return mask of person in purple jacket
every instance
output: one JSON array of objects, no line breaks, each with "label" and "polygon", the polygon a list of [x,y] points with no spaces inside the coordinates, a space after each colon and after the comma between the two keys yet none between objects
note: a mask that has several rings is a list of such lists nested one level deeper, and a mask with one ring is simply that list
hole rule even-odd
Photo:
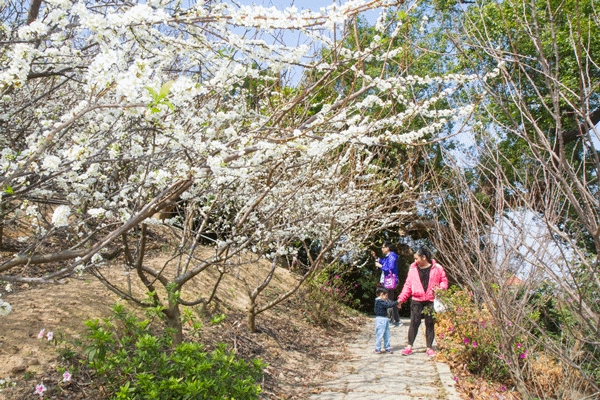
[{"label": "person in purple jacket", "polygon": [[[396,278],[396,286],[393,288],[388,288],[388,298],[395,299],[396,287],[398,283],[397,254],[392,251],[392,243],[388,241],[385,241],[382,247],[382,252],[384,255],[383,259],[378,258],[375,252],[371,253],[376,260],[375,265],[383,271],[380,278],[380,286],[383,286],[385,276],[392,274],[394,274]],[[393,307],[389,309],[390,311],[390,323],[395,326],[399,326],[399,312],[397,307]]]}]

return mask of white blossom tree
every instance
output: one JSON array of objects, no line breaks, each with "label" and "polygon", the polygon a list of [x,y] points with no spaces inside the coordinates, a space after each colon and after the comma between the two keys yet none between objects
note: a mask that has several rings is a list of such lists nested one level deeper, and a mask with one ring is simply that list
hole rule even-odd
[{"label": "white blossom tree", "polygon": [[[10,0],[2,3],[3,28],[0,79],[1,100],[0,219],[2,228],[26,231],[19,239],[22,246],[13,258],[0,260],[0,281],[41,283],[53,282],[89,268],[102,278],[98,265],[102,255],[123,248],[126,264],[153,293],[157,281],[170,293],[167,300],[156,293],[152,300],[134,299],[130,292],[103,279],[114,290],[146,306],[163,305],[169,324],[181,333],[178,304],[194,305],[207,299],[186,300],[180,291],[188,281],[208,268],[231,265],[241,253],[274,258],[298,251],[291,245],[308,239],[321,241],[323,250],[296,287],[322,265],[350,248],[355,249],[366,234],[398,222],[406,213],[411,196],[394,170],[388,170],[373,160],[374,149],[399,143],[411,145],[471,111],[472,107],[440,108],[440,104],[459,87],[480,77],[459,75],[419,77],[387,74],[388,67],[402,51],[389,46],[402,28],[401,15],[383,12],[376,29],[387,33],[360,50],[349,49],[344,38],[358,12],[381,7],[388,11],[402,3],[393,0],[353,1],[318,12],[270,9],[200,1],[186,7],[179,2],[155,1],[145,3],[53,0],[31,3],[28,21],[19,21],[10,11],[15,6]],[[155,270],[144,264],[145,237],[149,224],[179,225],[181,242],[171,269]],[[255,301],[272,275],[248,290],[250,298],[249,323],[252,330],[254,315],[288,297],[293,290],[261,305]],[[175,217],[160,221],[152,216],[177,204],[186,209],[183,223]],[[208,260],[197,255],[199,239],[209,236],[214,242],[214,253]],[[359,76],[361,84],[339,87],[335,70]],[[294,71],[318,71],[317,78],[294,83],[285,79]],[[361,62],[379,60],[377,74],[360,69]],[[278,39],[281,31],[299,36],[292,46]],[[54,272],[38,273],[35,265],[55,265]],[[320,56],[323,47],[329,51],[328,64]],[[418,119],[420,129],[409,128]]]}]

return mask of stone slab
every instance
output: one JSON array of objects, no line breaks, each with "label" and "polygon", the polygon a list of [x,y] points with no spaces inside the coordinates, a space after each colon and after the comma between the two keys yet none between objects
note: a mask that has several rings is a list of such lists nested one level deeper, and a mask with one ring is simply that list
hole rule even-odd
[{"label": "stone slab", "polygon": [[408,331],[408,319],[403,319],[400,327],[391,327],[391,343],[394,354],[374,354],[375,341],[374,322],[365,326],[355,340],[347,345],[348,358],[341,362],[337,367],[338,374],[336,378],[318,385],[324,392],[312,395],[310,400],[378,400],[382,399],[391,400],[407,400],[434,399],[459,400],[460,398],[456,392],[450,371],[446,364],[436,362],[426,354],[424,327],[418,335],[413,348],[413,353],[409,356],[403,356],[399,353],[404,347]]}]

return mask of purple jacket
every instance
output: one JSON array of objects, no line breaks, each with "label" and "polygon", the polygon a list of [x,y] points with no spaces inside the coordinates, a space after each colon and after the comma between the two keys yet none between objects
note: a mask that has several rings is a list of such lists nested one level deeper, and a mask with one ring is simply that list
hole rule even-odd
[{"label": "purple jacket", "polygon": [[382,274],[380,279],[380,283],[383,283],[384,276],[386,276],[392,273],[396,275],[396,285],[398,285],[398,281],[397,256],[395,252],[391,252],[383,259],[378,259],[378,263],[382,264],[381,271],[382,269]]},{"label": "purple jacket", "polygon": [[428,288],[427,292],[425,293],[419,276],[418,267],[416,262],[411,265],[408,274],[406,281],[403,287],[402,291],[398,297],[398,302],[402,303],[412,296],[413,300],[418,301],[433,301],[435,298],[435,290],[448,288],[448,281],[443,267],[434,260],[432,260],[432,268],[430,272]]}]

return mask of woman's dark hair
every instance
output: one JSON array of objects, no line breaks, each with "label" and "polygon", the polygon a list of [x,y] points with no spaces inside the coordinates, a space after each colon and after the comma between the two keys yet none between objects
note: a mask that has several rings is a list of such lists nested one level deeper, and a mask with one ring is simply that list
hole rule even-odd
[{"label": "woman's dark hair", "polygon": [[387,247],[388,248],[392,251],[393,249],[393,245],[391,241],[386,241],[383,243],[383,247]]},{"label": "woman's dark hair", "polygon": [[425,256],[428,262],[431,263],[432,261],[432,255],[430,250],[426,247],[423,246],[419,248],[416,253],[421,257]]}]

